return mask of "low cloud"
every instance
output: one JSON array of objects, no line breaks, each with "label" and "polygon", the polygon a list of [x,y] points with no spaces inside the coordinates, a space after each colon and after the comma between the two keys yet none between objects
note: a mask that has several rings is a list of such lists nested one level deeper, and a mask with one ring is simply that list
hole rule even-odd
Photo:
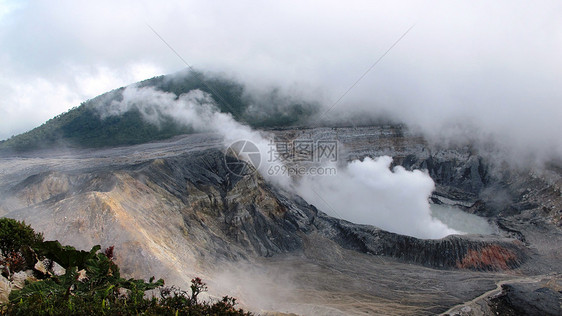
[{"label": "low cloud", "polygon": [[[357,1],[350,4],[326,0],[322,4],[298,2],[259,3],[251,2],[223,3],[220,7],[204,1],[173,1],[164,3],[106,2],[102,0],[89,4],[73,1],[62,2],[54,6],[46,3],[6,1],[0,4],[0,65],[3,70],[0,80],[0,91],[5,97],[0,100],[0,138],[34,127],[39,123],[104,91],[76,88],[102,86],[107,76],[90,81],[77,75],[77,69],[111,69],[111,77],[118,78],[107,90],[132,82],[126,74],[133,65],[142,65],[155,71],[140,71],[145,77],[178,71],[186,66],[145,24],[150,24],[185,60],[198,69],[228,74],[246,85],[249,91],[267,91],[277,86],[283,93],[317,101],[327,109],[411,26],[416,25],[330,112],[334,120],[349,117],[375,118],[382,115],[404,123],[436,143],[458,143],[475,142],[484,151],[490,142],[502,148],[502,158],[540,163],[562,155],[562,142],[558,136],[559,124],[562,119],[562,61],[562,21],[559,16],[562,5],[559,1],[542,1],[531,6],[525,1],[476,2],[472,1],[436,1],[429,3],[417,1]],[[40,79],[52,84],[53,90],[43,89],[41,93],[29,93],[17,88],[24,83],[33,83]],[[36,119],[36,112],[46,111]],[[30,98],[21,101],[22,94]]]}]

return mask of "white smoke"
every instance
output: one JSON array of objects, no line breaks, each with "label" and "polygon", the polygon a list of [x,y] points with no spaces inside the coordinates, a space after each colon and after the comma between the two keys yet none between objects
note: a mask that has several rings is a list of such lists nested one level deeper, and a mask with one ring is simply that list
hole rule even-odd
[{"label": "white smoke", "polygon": [[[278,185],[288,188],[291,180],[286,177],[276,177],[269,175],[266,171],[279,162],[270,162],[266,154],[271,148],[269,140],[262,133],[253,130],[249,127],[238,122],[229,114],[219,112],[211,96],[199,90],[193,90],[178,97],[173,93],[159,91],[151,87],[140,88],[133,86],[129,86],[123,92],[123,99],[119,101],[114,101],[107,107],[98,107],[102,117],[113,115],[120,115],[134,108],[139,110],[145,120],[155,125],[160,126],[166,118],[170,118],[179,123],[190,127],[201,132],[211,132],[220,134],[223,138],[224,147],[228,147],[239,140],[248,141],[256,145],[261,155],[258,171],[268,180]],[[247,153],[241,152],[241,157],[248,159]]]},{"label": "white smoke", "polygon": [[[428,174],[418,170],[408,171],[399,166],[390,171],[391,157],[385,156],[374,159],[366,158],[362,161],[353,161],[333,174],[324,176],[312,176],[305,174],[296,182],[285,172],[271,173],[272,169],[281,170],[282,162],[270,160],[269,152],[275,150],[267,136],[238,122],[229,114],[219,112],[212,99],[208,94],[198,90],[191,91],[178,97],[172,93],[162,92],[150,87],[142,88],[132,86],[124,89],[122,101],[113,101],[108,108],[100,108],[102,116],[119,115],[133,108],[137,108],[146,120],[159,126],[165,118],[171,118],[177,122],[191,127],[198,131],[214,132],[223,136],[225,148],[237,141],[244,140],[255,144],[261,154],[261,163],[258,170],[265,179],[275,184],[294,191],[319,208],[329,214],[356,223],[373,225],[383,229],[402,234],[423,238],[439,238],[459,232],[449,228],[437,219],[432,218],[428,200],[434,188],[434,183]],[[242,158],[249,158],[242,153]],[[323,166],[327,168],[336,166]]]},{"label": "white smoke", "polygon": [[440,221],[432,217],[428,199],[434,188],[434,182],[428,174],[419,170],[409,171],[400,166],[389,169],[393,159],[388,156],[382,156],[375,159],[366,158],[362,161],[357,160],[350,162],[344,169],[340,168],[335,176],[304,177],[298,187],[299,194],[308,201],[332,216],[339,217],[355,223],[373,225],[389,231],[421,238],[440,238],[450,234],[458,234],[459,232],[449,228]]}]

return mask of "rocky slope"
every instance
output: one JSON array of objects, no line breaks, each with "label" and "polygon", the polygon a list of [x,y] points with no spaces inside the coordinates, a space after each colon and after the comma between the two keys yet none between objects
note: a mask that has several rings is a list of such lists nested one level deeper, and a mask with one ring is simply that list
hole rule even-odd
[{"label": "rocky slope", "polygon": [[[118,261],[124,272],[136,277],[163,276],[177,284],[185,284],[195,274],[232,286],[224,291],[240,288],[239,296],[250,307],[305,313],[351,313],[382,312],[388,314],[434,314],[469,300],[495,287],[495,282],[507,278],[506,273],[539,274],[560,271],[560,207],[560,174],[555,172],[548,177],[523,171],[494,170],[485,160],[463,149],[440,150],[432,148],[420,138],[407,135],[398,127],[356,128],[290,130],[274,131],[279,138],[338,139],[347,150],[346,159],[387,154],[395,156],[395,162],[410,168],[426,168],[439,186],[433,196],[434,202],[459,205],[467,211],[486,216],[500,227],[500,235],[478,236],[451,236],[438,240],[423,240],[386,232],[371,226],[358,225],[327,216],[297,196],[268,184],[255,172],[240,177],[226,169],[226,163],[236,158],[223,155],[220,139],[213,135],[197,134],[157,143],[102,150],[36,154],[25,157],[6,157],[0,163],[1,215],[25,220],[50,239],[88,249],[94,244],[115,245]],[[251,288],[260,288],[253,296],[268,297],[268,288],[283,292],[287,305],[272,298],[267,304],[253,300]],[[500,191],[507,193],[509,203],[495,199]],[[249,280],[263,279],[254,287]],[[280,275],[288,284],[278,281]],[[250,277],[245,270],[255,271]]]}]

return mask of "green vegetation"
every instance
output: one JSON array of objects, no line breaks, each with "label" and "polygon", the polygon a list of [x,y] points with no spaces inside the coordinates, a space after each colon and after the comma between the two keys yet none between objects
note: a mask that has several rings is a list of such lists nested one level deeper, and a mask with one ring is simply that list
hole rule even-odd
[{"label": "green vegetation", "polygon": [[23,248],[29,246],[33,247],[43,241],[43,235],[40,233],[35,233],[32,227],[24,223],[13,219],[3,218],[0,221],[0,251],[4,254],[15,252],[21,252]]},{"label": "green vegetation", "polygon": [[[134,108],[121,115],[101,117],[99,109],[107,108],[113,101],[121,101],[124,87],[109,92],[87,101],[63,114],[58,115],[35,129],[0,142],[0,151],[7,152],[11,151],[20,152],[64,146],[76,148],[94,148],[136,144],[165,139],[177,135],[194,132],[191,128],[177,123],[171,117],[167,118],[158,126],[145,121],[138,109]],[[157,77],[136,84],[140,87],[151,87],[164,92],[172,92],[178,96],[196,89],[209,93],[216,103],[221,112],[232,114],[235,119],[255,127],[277,127],[294,125],[311,116],[317,109],[315,105],[304,103],[292,103],[286,100],[275,90],[264,100],[254,101],[245,94],[243,86],[233,81],[192,71],[191,72]]]},{"label": "green vegetation", "polygon": [[0,266],[2,266],[2,274],[7,276],[8,278],[15,272],[20,271],[27,267],[26,262],[32,262],[33,258],[33,248],[43,242],[43,235],[40,233],[35,233],[31,227],[24,222],[20,222],[13,219],[2,218],[0,221],[0,249],[1,253],[0,260]]},{"label": "green vegetation", "polygon": [[[164,280],[154,281],[153,277],[149,281],[121,278],[119,267],[113,261],[113,247],[107,248],[104,252],[100,252],[100,246],[95,246],[89,251],[80,251],[68,246],[63,246],[57,241],[42,241],[42,235],[34,232],[29,226],[10,219],[0,218],[0,233],[2,237],[12,234],[19,236],[2,245],[2,275],[10,280],[12,272],[33,271],[21,290],[13,289],[9,296],[9,301],[0,306],[0,315],[7,315],[252,315],[234,307],[236,303],[234,298],[226,296],[221,300],[213,302],[201,301],[197,296],[208,289],[200,278],[193,278],[189,293],[174,287],[164,287]],[[17,267],[6,268],[10,265],[4,254],[20,253],[21,261]],[[63,267],[65,272],[59,273],[55,272],[55,263]],[[21,255],[24,248],[31,253],[29,257]],[[159,294],[159,298],[147,295],[147,291]]]}]

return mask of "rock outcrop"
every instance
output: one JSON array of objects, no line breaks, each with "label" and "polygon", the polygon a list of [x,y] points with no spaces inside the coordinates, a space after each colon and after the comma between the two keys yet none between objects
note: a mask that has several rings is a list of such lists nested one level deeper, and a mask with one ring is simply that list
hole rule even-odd
[{"label": "rock outcrop", "polygon": [[527,251],[524,245],[517,240],[486,236],[463,236],[455,235],[436,240],[427,240],[391,233],[369,226],[360,226],[331,219],[326,219],[327,223],[322,224],[322,232],[330,231],[333,239],[343,247],[353,249],[375,255],[383,255],[397,258],[405,262],[415,263],[435,268],[451,268],[468,269],[484,271],[491,271],[510,270],[518,267],[527,259]]},{"label": "rock outcrop", "polygon": [[501,285],[501,292],[490,300],[489,304],[493,313],[501,315],[551,315],[553,316],[562,314],[562,294],[561,287],[558,283],[554,286],[547,284],[542,284],[538,283],[509,283]]}]

